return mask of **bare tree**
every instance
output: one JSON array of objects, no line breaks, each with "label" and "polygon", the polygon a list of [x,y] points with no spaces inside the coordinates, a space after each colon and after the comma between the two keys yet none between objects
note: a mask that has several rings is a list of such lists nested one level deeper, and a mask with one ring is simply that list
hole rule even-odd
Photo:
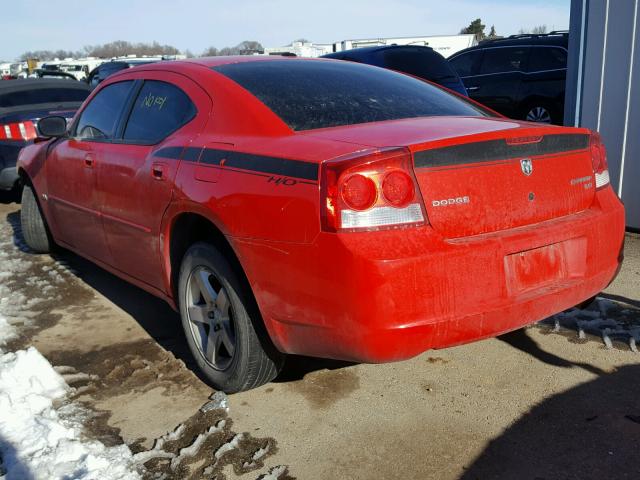
[{"label": "bare tree", "polygon": [[83,55],[82,53],[77,51],[58,50],[54,51],[50,50],[39,50],[35,51],[28,51],[19,56],[19,61],[25,61],[28,59],[37,59],[43,61],[58,59],[71,58]]},{"label": "bare tree", "polygon": [[226,47],[219,49],[215,47],[210,47],[203,52],[202,56],[218,56],[241,55],[250,55],[256,53],[263,53],[264,49],[260,42],[254,41],[244,41],[233,47]]},{"label": "bare tree", "polygon": [[175,55],[181,53],[178,49],[169,45],[162,45],[155,41],[151,43],[132,43],[127,41],[119,40],[101,45],[89,46],[84,46],[84,51],[87,56],[92,56],[104,58],[115,57],[130,55],[142,56]]},{"label": "bare tree", "polygon": [[212,46],[203,51],[201,56],[207,57],[212,56],[218,56],[219,54],[219,52],[217,48]]},{"label": "bare tree", "polygon": [[540,25],[534,27],[530,29],[521,28],[518,33],[519,34],[545,34],[548,32],[547,27],[546,25]]}]

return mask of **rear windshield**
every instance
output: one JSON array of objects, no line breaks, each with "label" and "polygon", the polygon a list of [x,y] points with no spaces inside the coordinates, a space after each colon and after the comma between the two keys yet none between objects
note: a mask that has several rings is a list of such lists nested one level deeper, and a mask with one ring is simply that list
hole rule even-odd
[{"label": "rear windshield", "polygon": [[[21,90],[3,94],[0,94],[0,108],[6,108],[27,105],[38,104],[55,103],[76,102],[80,103],[84,101],[90,92],[84,89],[68,88],[40,88],[42,89]],[[67,80],[70,82],[73,80]]]},{"label": "rear windshield", "polygon": [[297,131],[389,120],[430,116],[486,116],[487,114],[469,103],[420,80],[388,70],[350,62],[313,60],[272,60],[221,65],[212,68],[234,81],[254,95],[275,113],[291,128]]}]

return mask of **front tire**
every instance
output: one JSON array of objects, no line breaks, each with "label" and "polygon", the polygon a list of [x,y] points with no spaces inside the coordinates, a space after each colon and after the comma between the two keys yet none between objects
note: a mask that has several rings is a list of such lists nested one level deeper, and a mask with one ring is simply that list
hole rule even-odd
[{"label": "front tire", "polygon": [[261,319],[250,294],[242,285],[227,259],[210,244],[199,242],[189,248],[183,259],[179,276],[179,304],[182,323],[191,352],[201,371],[215,388],[230,393],[251,389],[267,383],[276,377],[282,367],[284,356],[273,347],[266,333],[260,334]]},{"label": "front tire", "polygon": [[54,245],[47,225],[37,200],[35,192],[32,186],[27,184],[23,186],[21,205],[21,213],[20,213],[22,233],[26,243],[35,253],[49,253]]}]

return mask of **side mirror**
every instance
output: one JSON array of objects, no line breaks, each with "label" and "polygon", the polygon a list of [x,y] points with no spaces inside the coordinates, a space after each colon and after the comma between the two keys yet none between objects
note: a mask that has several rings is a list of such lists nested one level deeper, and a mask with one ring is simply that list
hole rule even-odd
[{"label": "side mirror", "polygon": [[37,122],[36,128],[38,136],[48,138],[65,136],[67,132],[67,119],[61,116],[49,116],[41,119]]}]

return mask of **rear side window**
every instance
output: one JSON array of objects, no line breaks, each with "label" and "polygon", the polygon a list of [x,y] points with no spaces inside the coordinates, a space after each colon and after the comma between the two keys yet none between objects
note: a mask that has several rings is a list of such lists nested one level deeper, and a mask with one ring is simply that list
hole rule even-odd
[{"label": "rear side window", "polygon": [[82,112],[77,123],[75,136],[80,139],[91,140],[104,140],[113,138],[118,121],[128,97],[133,83],[133,81],[124,81],[109,85],[98,92]]},{"label": "rear side window", "polygon": [[567,67],[567,53],[564,49],[555,47],[532,47],[528,70],[532,72],[550,70],[563,69]]},{"label": "rear side window", "polygon": [[128,142],[137,143],[154,144],[160,141],[192,119],[195,115],[196,111],[195,107],[187,95],[179,88],[168,83],[157,81],[146,81],[138,94],[124,132],[124,140]]},{"label": "rear side window", "polygon": [[292,129],[296,131],[407,118],[450,115],[465,116],[486,116],[483,112],[469,103],[422,81],[392,71],[351,62],[331,62],[293,59],[236,63],[218,66],[212,68],[237,83],[255,96],[276,114]]},{"label": "rear side window", "polygon": [[464,77],[473,75],[476,73],[475,66],[482,52],[477,50],[466,53],[460,55],[454,58],[449,60],[450,66],[451,64],[460,77]]},{"label": "rear side window", "polygon": [[457,79],[457,75],[442,56],[434,52],[427,49],[417,49],[413,48],[399,49],[386,49],[381,52],[384,60],[385,67],[410,74],[415,76],[437,82],[442,81],[449,81]]},{"label": "rear side window", "polygon": [[41,89],[24,90],[0,95],[0,108],[6,108],[36,104],[75,102],[81,102],[85,100],[89,93],[87,90],[70,88],[39,88]]},{"label": "rear side window", "polygon": [[523,71],[525,67],[525,62],[527,58],[528,49],[519,47],[506,47],[504,48],[493,48],[485,50],[480,70],[480,74],[502,73],[518,71]]}]

